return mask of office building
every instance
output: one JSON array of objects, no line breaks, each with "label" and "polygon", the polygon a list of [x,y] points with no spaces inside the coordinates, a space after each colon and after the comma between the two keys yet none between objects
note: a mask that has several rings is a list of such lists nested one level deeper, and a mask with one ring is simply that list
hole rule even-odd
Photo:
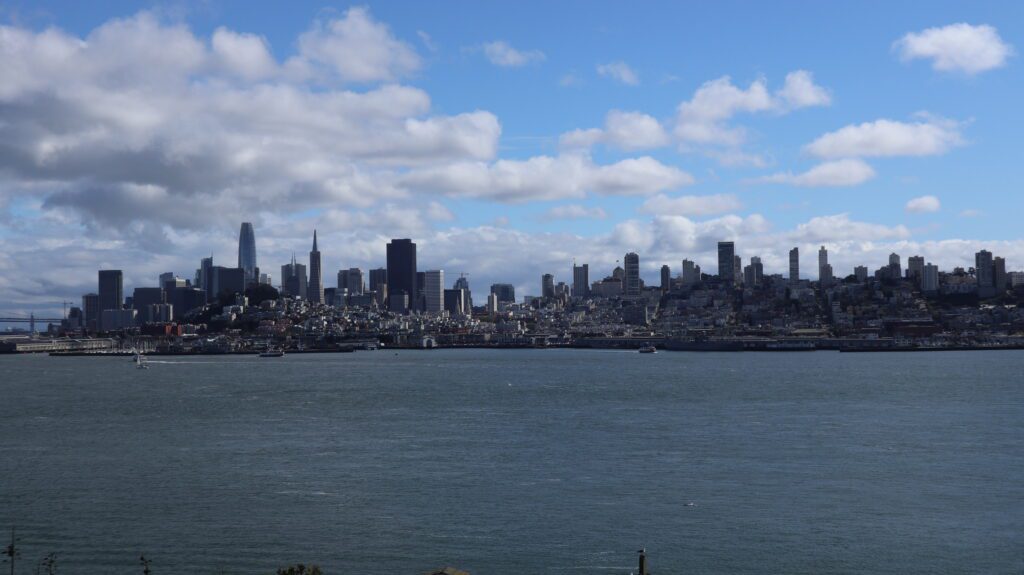
[{"label": "office building", "polygon": [[639,256],[633,252],[629,252],[624,257],[624,272],[623,295],[626,297],[635,297],[640,295],[641,291],[640,271]]},{"label": "office building", "polygon": [[256,247],[253,227],[250,222],[243,222],[240,227],[238,250],[238,260],[237,267],[243,269],[245,282],[258,282],[257,269]]},{"label": "office building", "polygon": [[992,253],[986,250],[982,250],[976,253],[975,274],[977,285],[977,290],[980,297],[990,297],[995,294],[993,257]]},{"label": "office building", "polygon": [[210,271],[210,278],[211,290],[207,293],[213,293],[214,297],[207,301],[216,301],[222,298],[232,298],[235,294],[244,294],[246,286],[245,274],[243,268],[228,268],[220,266],[213,266]]},{"label": "office building", "polygon": [[896,252],[889,255],[889,262],[887,267],[889,276],[890,278],[898,280],[903,277],[903,272],[900,257]]},{"label": "office building", "polygon": [[465,291],[461,289],[444,289],[444,310],[453,316],[457,316],[466,315]]},{"label": "office building", "polygon": [[856,280],[860,283],[866,283],[868,276],[868,268],[865,266],[856,266],[854,269],[854,273]]},{"label": "office building", "polygon": [[718,242],[718,276],[721,281],[732,284],[735,280],[735,257],[734,242]]},{"label": "office building", "polygon": [[542,277],[541,293],[542,297],[547,298],[553,298],[555,295],[554,283],[554,279],[552,274],[543,274]]},{"label": "office building", "polygon": [[309,276],[308,293],[307,298],[312,303],[324,303],[324,289],[322,273],[322,263],[321,254],[318,249],[317,240],[317,232],[314,230],[312,250],[309,253]]},{"label": "office building", "polygon": [[660,287],[662,292],[666,292],[670,291],[671,287],[671,273],[669,265],[662,265],[660,272]]},{"label": "office building", "polygon": [[387,272],[386,268],[378,268],[369,270],[369,291],[374,292],[380,292],[382,286],[386,286],[388,282],[387,277]]},{"label": "office building", "polygon": [[1006,291],[1007,287],[1007,273],[1006,271],[1005,258],[996,256],[993,260],[993,283],[996,294],[1000,294]]},{"label": "office building", "polygon": [[95,293],[89,293],[82,296],[82,302],[83,318],[85,323],[83,327],[90,332],[98,330],[99,312],[99,295]]},{"label": "office building", "polygon": [[166,291],[161,287],[138,287],[134,289],[132,299],[132,308],[138,312],[138,317],[144,322],[150,319],[146,309],[151,305],[166,304]]},{"label": "office building", "polygon": [[346,270],[340,270],[337,275],[337,286],[339,291],[344,291],[350,296],[363,294],[364,290],[363,271],[359,268],[350,268]]},{"label": "office building", "polygon": [[393,239],[387,245],[387,283],[389,293],[393,295],[400,293],[406,294],[408,298],[407,306],[413,301],[417,294],[418,290],[416,279],[417,270],[416,251],[416,244],[409,239]]},{"label": "office building", "polygon": [[281,289],[283,293],[294,298],[303,298],[307,297],[307,287],[308,285],[305,265],[296,263],[294,254],[291,263],[282,266],[281,271]]},{"label": "office building", "polygon": [[103,312],[107,310],[122,310],[124,300],[123,291],[123,274],[121,270],[100,270],[98,273],[98,293],[99,297],[98,302],[99,325],[98,329],[104,331],[112,328],[103,324]]},{"label": "office building", "polygon": [[922,256],[912,256],[908,258],[908,263],[906,275],[907,275],[907,279],[914,281],[920,282],[922,278],[925,261]]},{"label": "office building", "polygon": [[491,284],[490,293],[495,295],[499,303],[515,303],[515,290],[513,284]]},{"label": "office building", "polygon": [[799,251],[798,247],[794,247],[789,252],[789,281],[794,284],[799,282]]},{"label": "office building", "polygon": [[700,281],[700,267],[696,265],[693,261],[684,258],[681,265],[682,269],[681,280],[684,285],[691,285]]},{"label": "office building", "polygon": [[210,276],[213,265],[214,265],[212,255],[211,257],[202,259],[198,277],[198,287],[206,292],[207,298],[208,301],[213,299],[212,284]]},{"label": "office building", "polygon": [[936,293],[939,289],[939,283],[938,266],[929,263],[922,267],[921,284],[921,291],[925,293]]},{"label": "office building", "polygon": [[590,286],[589,273],[589,264],[575,265],[574,263],[573,269],[572,297],[588,297]]},{"label": "office building", "polygon": [[742,261],[740,256],[734,254],[733,263],[733,277],[735,282],[740,283],[743,281],[742,274]]},{"label": "office building", "polygon": [[423,311],[430,313],[440,313],[444,308],[444,274],[443,270],[429,270],[424,273],[423,298],[424,298]]},{"label": "office building", "polygon": [[453,285],[454,289],[461,289],[464,293],[463,299],[465,315],[472,315],[472,297],[466,274],[461,274],[459,278],[457,278]]}]

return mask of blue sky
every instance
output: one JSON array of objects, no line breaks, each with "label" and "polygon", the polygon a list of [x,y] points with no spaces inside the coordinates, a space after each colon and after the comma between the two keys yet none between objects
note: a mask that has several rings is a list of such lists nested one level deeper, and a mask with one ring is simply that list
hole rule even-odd
[{"label": "blue sky", "polygon": [[[262,267],[274,271],[294,251],[303,254],[314,226],[320,230],[328,268],[381,265],[384,237],[410,236],[419,240],[423,265],[478,273],[477,290],[494,281],[512,281],[531,294],[545,270],[568,281],[567,259],[589,261],[603,273],[629,248],[639,251],[648,278],[664,262],[676,269],[684,256],[711,265],[713,241],[733,238],[744,258],[761,254],[771,272],[782,272],[785,251],[800,244],[811,266],[811,246],[827,243],[839,267],[880,266],[886,253],[922,254],[944,267],[964,265],[981,246],[1006,256],[1012,270],[1024,267],[1020,234],[1022,131],[1020,55],[1024,4],[1008,2],[737,2],[559,3],[375,2],[361,4],[209,2],[0,2],[0,20],[8,34],[5,80],[16,87],[0,94],[0,125],[19,153],[0,155],[0,241],[8,242],[0,267],[30,270],[31,287],[0,283],[0,308],[26,308],[90,290],[97,266],[124,267],[130,284],[145,285],[162,270],[189,276],[199,254],[213,252],[220,261],[231,261],[239,221],[254,220]],[[743,102],[729,107],[713,96],[695,119],[681,111],[715,81]],[[308,95],[317,119],[276,116],[296,93]],[[52,273],[68,246],[80,250],[81,264],[71,275]],[[362,94],[369,109],[338,110],[324,100]],[[257,39],[267,56],[241,50],[254,44],[216,44],[219,39]],[[567,146],[566,134],[590,128],[587,145]],[[617,112],[628,130],[615,137],[609,119]],[[439,133],[406,132],[411,120]],[[321,133],[317,122],[338,123],[338,132]],[[27,110],[49,120],[21,124]],[[224,102],[244,100],[234,119]],[[300,151],[305,128],[316,147]],[[213,117],[216,137],[202,141]],[[280,169],[271,171],[267,161],[283,158]],[[366,141],[337,142],[335,133]]]}]

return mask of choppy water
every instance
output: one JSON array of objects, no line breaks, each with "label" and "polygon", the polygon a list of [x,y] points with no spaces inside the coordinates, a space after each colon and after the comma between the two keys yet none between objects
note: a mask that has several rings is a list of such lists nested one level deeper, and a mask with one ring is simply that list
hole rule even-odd
[{"label": "choppy water", "polygon": [[0,529],[17,524],[22,552],[19,573],[30,573],[43,555],[56,551],[61,574],[137,573],[140,551],[153,559],[154,573],[268,573],[290,562],[319,563],[329,573],[420,574],[448,564],[480,574],[625,574],[635,567],[635,550],[645,545],[652,573],[1021,573],[1024,569],[1024,352],[845,354],[832,353],[750,354],[447,350],[297,356],[274,359],[226,357],[153,361],[148,371],[136,370],[127,358],[0,357]]}]

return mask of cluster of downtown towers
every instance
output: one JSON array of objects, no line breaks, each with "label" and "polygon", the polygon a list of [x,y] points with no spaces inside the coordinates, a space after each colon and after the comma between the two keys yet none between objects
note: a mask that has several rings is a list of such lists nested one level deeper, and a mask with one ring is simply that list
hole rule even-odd
[{"label": "cluster of downtown towers", "polygon": [[[98,274],[98,293],[84,294],[82,309],[72,309],[84,328],[102,331],[125,328],[141,323],[164,322],[181,319],[185,313],[213,301],[229,299],[255,285],[272,283],[270,275],[259,272],[254,229],[250,222],[240,224],[237,267],[215,266],[212,257],[203,258],[192,280],[181,278],[170,272],[161,274],[158,287],[136,287],[131,297],[124,298],[122,270],[100,270]],[[310,303],[333,305],[343,300],[353,305],[379,305],[399,313],[411,311],[472,313],[472,302],[467,278],[463,275],[456,280],[452,289],[444,289],[444,270],[417,271],[417,245],[409,239],[393,239],[387,245],[386,268],[370,269],[368,289],[360,268],[342,269],[337,273],[337,288],[325,288],[321,254],[314,229],[308,268],[294,259],[281,267],[280,290],[288,296],[306,298]],[[573,285],[555,284],[551,273],[541,277],[541,296],[639,296],[644,285],[640,277],[639,255],[633,252],[625,254],[622,268],[616,268],[611,276],[591,284],[588,264],[573,265]],[[759,257],[750,257],[750,264],[744,267],[732,241],[718,242],[718,278],[728,283],[755,286],[761,283],[764,268]],[[999,285],[999,275],[1005,276],[1005,262],[984,250],[976,255],[979,292],[983,285]],[[938,268],[918,255],[908,258],[907,275],[916,277],[924,292],[938,289]],[[514,287],[510,284],[492,284],[487,301],[487,308],[496,312],[499,303],[515,302]],[[694,284],[702,279],[700,266],[689,260],[683,260],[679,281],[683,284]],[[834,282],[826,248],[822,246],[818,254],[819,283],[828,285]],[[888,265],[874,273],[899,277],[902,273],[899,255],[891,254]],[[789,253],[789,280],[799,282],[799,250],[795,246]],[[674,281],[668,265],[661,267],[661,289],[667,291]],[[853,272],[859,281],[867,279],[868,269],[858,265]]]}]

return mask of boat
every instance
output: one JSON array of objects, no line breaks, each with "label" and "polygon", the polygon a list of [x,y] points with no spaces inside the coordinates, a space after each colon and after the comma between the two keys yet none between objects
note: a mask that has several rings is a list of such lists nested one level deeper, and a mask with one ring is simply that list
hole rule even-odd
[{"label": "boat", "polygon": [[143,355],[140,353],[136,353],[135,358],[135,365],[137,369],[148,369],[148,366]]},{"label": "boat", "polygon": [[657,351],[656,347],[652,344],[646,344],[638,349],[639,353],[656,353]]},{"label": "boat", "polygon": [[280,349],[269,348],[261,353],[259,353],[259,357],[280,357],[284,356],[284,351]]}]

